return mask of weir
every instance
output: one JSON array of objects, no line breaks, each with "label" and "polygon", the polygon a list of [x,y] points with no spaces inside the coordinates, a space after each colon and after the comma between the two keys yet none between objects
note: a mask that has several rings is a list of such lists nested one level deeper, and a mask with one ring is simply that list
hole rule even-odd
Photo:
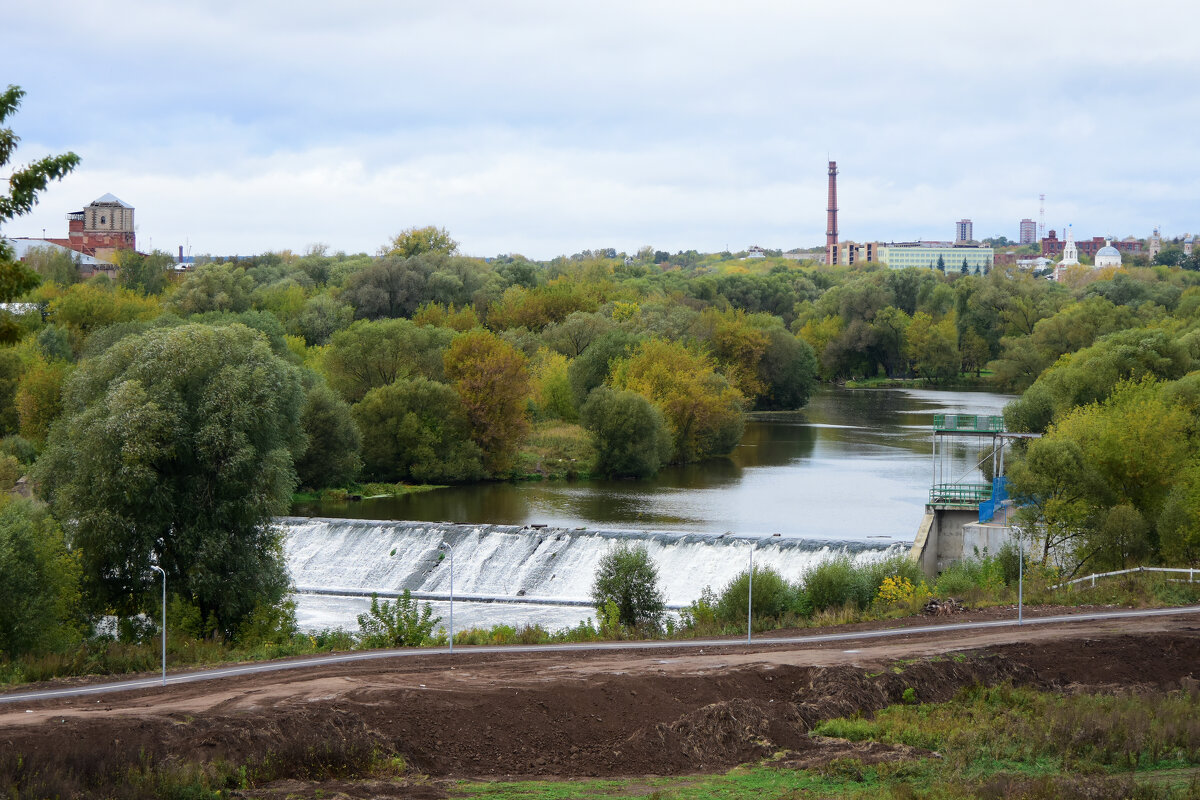
[{"label": "weir", "polygon": [[[394,597],[407,588],[417,599],[449,600],[449,561],[437,547],[445,542],[455,553],[455,601],[496,604],[577,606],[576,620],[593,615],[589,593],[600,558],[619,541],[643,544],[658,567],[660,582],[668,607],[678,609],[695,600],[706,585],[718,591],[747,568],[752,544],[756,567],[770,566],[790,581],[798,579],[809,567],[843,552],[858,561],[878,559],[900,551],[896,545],[793,538],[578,529],[544,527],[289,517],[282,520],[286,561],[302,605],[333,603],[337,598]],[[354,625],[352,614],[343,622],[348,628]]]}]

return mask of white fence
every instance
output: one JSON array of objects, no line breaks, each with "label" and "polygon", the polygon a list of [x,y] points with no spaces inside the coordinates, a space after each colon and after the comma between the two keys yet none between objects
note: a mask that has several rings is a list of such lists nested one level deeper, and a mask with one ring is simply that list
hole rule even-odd
[{"label": "white fence", "polygon": [[1161,568],[1140,566],[1133,568],[1103,573],[1098,573],[1076,579],[1052,586],[1051,589],[1056,589],[1090,581],[1090,586],[1095,587],[1097,578],[1102,578],[1140,572],[1151,572],[1184,574],[1188,575],[1187,582],[1194,582],[1197,570],[1193,568]]}]

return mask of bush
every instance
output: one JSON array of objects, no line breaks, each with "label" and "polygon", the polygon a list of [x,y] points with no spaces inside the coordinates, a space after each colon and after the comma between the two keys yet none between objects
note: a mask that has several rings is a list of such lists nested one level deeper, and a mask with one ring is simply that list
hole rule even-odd
[{"label": "bush", "polygon": [[432,618],[432,606],[427,602],[423,605],[412,599],[410,590],[405,589],[394,605],[386,600],[380,603],[377,595],[372,594],[369,612],[356,616],[360,629],[360,644],[367,648],[418,646],[432,644],[436,641],[432,634],[434,627],[441,621],[441,617]]},{"label": "bush", "polygon": [[655,475],[670,456],[672,448],[671,438],[662,413],[643,396],[631,391],[617,391],[601,386],[592,392],[581,410],[582,423],[593,439],[596,452],[595,472],[613,477],[647,477]]},{"label": "bush", "polygon": [[878,588],[869,570],[856,567],[848,556],[839,556],[821,563],[806,573],[803,580],[805,591],[815,612],[835,608],[840,608],[850,604],[861,610],[867,608],[877,594]]},{"label": "bush", "polygon": [[646,628],[656,631],[661,628],[665,607],[663,595],[658,585],[658,570],[644,545],[631,545],[623,541],[611,549],[600,559],[591,593],[592,599],[602,619],[610,602],[616,606],[617,621],[622,625],[634,628]]},{"label": "bush", "polygon": [[[795,600],[795,591],[782,576],[772,568],[755,566],[753,570],[752,613],[755,619],[779,618],[791,608]],[[724,623],[739,623],[747,617],[748,594],[750,590],[749,569],[736,576],[721,592],[716,608],[716,618]]]}]

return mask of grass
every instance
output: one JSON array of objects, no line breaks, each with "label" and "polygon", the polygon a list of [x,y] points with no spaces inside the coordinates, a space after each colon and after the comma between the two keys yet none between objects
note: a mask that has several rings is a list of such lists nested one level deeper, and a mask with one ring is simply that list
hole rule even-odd
[{"label": "grass", "polygon": [[515,480],[569,479],[585,479],[591,477],[590,470],[595,458],[595,451],[589,435],[580,425],[559,420],[548,420],[536,423],[531,433],[519,451],[516,461],[508,478]]}]

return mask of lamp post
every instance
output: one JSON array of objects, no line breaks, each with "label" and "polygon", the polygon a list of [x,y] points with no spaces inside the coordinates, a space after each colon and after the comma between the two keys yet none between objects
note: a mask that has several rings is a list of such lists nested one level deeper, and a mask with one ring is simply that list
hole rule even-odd
[{"label": "lamp post", "polygon": [[152,569],[158,572],[162,575],[162,612],[161,635],[162,684],[166,687],[166,637],[167,633],[166,620],[166,572],[160,567],[155,565],[151,565]]},{"label": "lamp post", "polygon": [[749,561],[748,584],[748,622],[747,639],[748,643],[752,642],[752,603],[753,581],[753,559],[755,544],[752,539],[750,550]]},{"label": "lamp post", "polygon": [[449,638],[449,653],[453,652],[454,625],[453,616],[454,592],[454,580],[453,547],[444,542],[439,545],[439,550],[444,549],[448,551],[450,555],[450,602],[449,623],[450,627]]}]

